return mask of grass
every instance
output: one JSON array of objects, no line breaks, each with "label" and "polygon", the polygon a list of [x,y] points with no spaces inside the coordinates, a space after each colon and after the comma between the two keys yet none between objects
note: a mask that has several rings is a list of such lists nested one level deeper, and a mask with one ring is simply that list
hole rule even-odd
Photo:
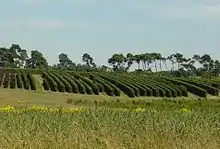
[{"label": "grass", "polygon": [[30,149],[28,148],[38,149],[49,148],[53,149],[58,148],[66,149],[71,148],[97,148],[110,149],[124,148],[128,149],[149,148],[161,148],[168,149],[183,148],[216,149],[220,148],[220,103],[219,98],[211,99],[202,99],[200,100],[180,98],[175,99],[143,98],[128,99],[127,97],[120,97],[94,96],[78,95],[55,93],[31,92],[18,90],[0,89],[0,106],[12,105],[19,109],[23,107],[30,107],[34,105],[43,106],[50,106],[54,108],[61,105],[63,108],[80,107],[85,107],[85,111],[64,112],[60,110],[53,112],[45,110],[40,111],[32,110],[21,112],[16,112],[0,111],[0,148],[9,149],[15,148]]}]

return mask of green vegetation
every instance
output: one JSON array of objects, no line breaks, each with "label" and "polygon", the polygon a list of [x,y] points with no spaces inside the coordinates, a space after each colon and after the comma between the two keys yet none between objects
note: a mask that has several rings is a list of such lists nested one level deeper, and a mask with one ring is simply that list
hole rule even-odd
[{"label": "green vegetation", "polygon": [[[219,100],[220,78],[220,64],[218,60],[213,60],[210,55],[206,54],[201,56],[195,55],[190,58],[186,58],[180,53],[173,54],[167,57],[162,56],[160,53],[146,53],[133,55],[131,52],[125,56],[122,54],[114,54],[108,59],[108,63],[112,68],[105,66],[97,66],[94,59],[87,53],[82,54],[82,62],[85,64],[76,64],[65,53],[61,53],[58,57],[59,63],[52,66],[48,64],[47,60],[42,53],[36,50],[32,51],[29,58],[26,51],[16,44],[12,44],[11,48],[0,48],[0,107],[11,105],[17,109],[7,107],[0,110],[0,117],[1,121],[0,130],[0,143],[1,148],[114,148],[219,148],[219,128],[220,104]],[[35,105],[40,106],[47,106],[52,108],[40,108],[29,110],[27,108]],[[139,68],[133,71],[129,68],[136,62]],[[83,108],[86,110],[81,111],[64,109],[64,108]],[[173,65],[171,69],[167,68],[169,62]]]},{"label": "green vegetation", "polygon": [[39,72],[36,74],[41,75],[43,81],[41,82],[33,76],[37,73],[27,69],[14,69],[13,71],[9,69],[3,69],[0,73],[0,79],[4,88],[9,88],[13,89],[18,88],[28,90],[42,90],[37,88],[40,84],[44,90],[44,91],[63,92],[78,94],[98,95],[101,93],[105,93],[109,96],[120,96],[122,93],[132,98],[141,96],[142,97],[166,97],[168,98],[188,96],[188,92],[195,95],[200,97],[215,96],[219,96],[219,88],[218,90],[219,83],[209,79],[209,83],[204,83],[205,79],[201,79],[183,78],[170,77],[154,76],[150,76],[143,74],[134,74],[114,73],[114,75],[111,73],[99,73],[89,72],[85,73],[81,72],[64,71],[60,72],[58,71],[46,70],[41,73]]}]

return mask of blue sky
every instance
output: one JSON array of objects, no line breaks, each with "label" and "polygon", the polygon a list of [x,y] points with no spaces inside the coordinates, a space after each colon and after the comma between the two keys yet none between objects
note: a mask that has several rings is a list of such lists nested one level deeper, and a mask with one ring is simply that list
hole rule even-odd
[{"label": "blue sky", "polygon": [[194,53],[200,54],[209,53],[216,59],[220,59],[220,0],[61,0],[1,0],[0,19],[1,19],[0,28],[0,46],[9,46],[13,43],[17,43],[23,48],[30,50],[40,50],[47,57],[50,64],[56,63],[59,53],[63,52],[68,54],[72,60],[78,63],[81,61],[81,56],[85,51],[94,57],[97,64],[107,64],[107,59],[114,53],[127,53],[160,52],[166,56],[171,53],[180,52],[190,57]]}]

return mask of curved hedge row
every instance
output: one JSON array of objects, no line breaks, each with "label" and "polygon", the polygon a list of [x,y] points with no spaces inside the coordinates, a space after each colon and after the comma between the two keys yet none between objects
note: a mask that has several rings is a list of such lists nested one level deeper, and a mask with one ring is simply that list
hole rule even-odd
[{"label": "curved hedge row", "polygon": [[30,84],[26,74],[24,71],[21,71],[21,75],[24,87],[26,90],[29,90]]},{"label": "curved hedge row", "polygon": [[4,88],[8,88],[9,84],[9,78],[10,80],[9,73],[5,73],[4,76],[3,86]]},{"label": "curved hedge row", "polygon": [[4,79],[4,73],[0,73],[0,88],[2,86]]},{"label": "curved hedge row", "polygon": [[87,93],[86,90],[86,88],[84,84],[80,81],[74,78],[74,80],[78,87],[79,93],[83,94]]},{"label": "curved hedge row", "polygon": [[22,78],[20,73],[19,72],[16,74],[17,86],[20,90],[21,89],[23,88]]},{"label": "curved hedge row", "polygon": [[31,90],[36,90],[36,84],[35,80],[30,72],[28,73],[27,74],[27,79],[29,80],[30,84]]},{"label": "curved hedge row", "polygon": [[124,81],[122,82],[129,86],[135,91],[135,95],[138,97],[139,96],[147,96],[147,90],[141,86],[137,83],[133,81],[133,80],[128,77],[120,76],[115,76],[114,78],[118,79],[119,80]]},{"label": "curved hedge row", "polygon": [[210,94],[216,96],[218,96],[219,92],[220,91],[216,88],[208,85],[193,81],[194,80],[188,80],[184,79],[180,78],[182,79],[179,78],[177,79],[188,83],[191,84],[195,85],[205,90]]},{"label": "curved hedge row", "polygon": [[92,88],[92,92],[96,95],[99,95],[99,89],[95,83],[94,83],[89,79],[85,77],[81,76],[77,74],[74,74],[74,76],[76,79],[80,79],[83,83],[84,81],[84,85]]},{"label": "curved hedge row", "polygon": [[68,80],[66,81],[70,83],[68,84],[70,84],[72,88],[72,92],[74,93],[78,93],[79,91],[78,86],[74,80],[75,79],[71,76],[67,74],[64,74],[63,77],[63,79]]},{"label": "curved hedge row", "polygon": [[64,87],[63,87],[67,93],[72,93],[73,92],[71,84],[65,79],[64,78],[63,76],[58,74],[59,73],[54,72],[53,74],[55,78],[56,76],[57,81],[62,82],[61,85],[61,86],[64,85]]},{"label": "curved hedge row", "polygon": [[16,78],[15,74],[10,74],[10,87],[11,89],[15,89],[16,87]]},{"label": "curved hedge row", "polygon": [[208,95],[207,91],[199,87],[192,84],[187,83],[179,80],[168,78],[165,79],[173,83],[178,85],[182,85],[188,88],[187,89],[187,90],[192,93],[201,97],[207,97],[207,93]]},{"label": "curved hedge row", "polygon": [[104,87],[104,91],[105,91],[107,95],[112,96],[120,96],[121,92],[120,90],[117,86],[110,82],[100,77],[97,77],[97,82],[101,83]]},{"label": "curved hedge row", "polygon": [[97,82],[97,83],[102,85],[104,89],[103,91],[108,95],[110,96],[114,96],[114,92],[113,88],[100,78],[96,78],[96,76],[92,75],[89,76],[89,77],[93,82]]},{"label": "curved hedge row", "polygon": [[47,72],[43,72],[42,75],[43,80],[44,78],[43,86],[46,91],[48,88],[47,84],[48,85],[49,85],[50,90],[54,92],[57,92],[58,91],[58,87],[56,82],[54,80]]},{"label": "curved hedge row", "polygon": [[49,72],[49,76],[56,82],[58,89],[59,92],[65,92],[65,90],[66,90],[64,85],[62,81],[55,75],[53,74],[55,73]]},{"label": "curved hedge row", "polygon": [[119,87],[120,89],[121,90],[127,95],[130,97],[135,97],[135,91],[130,87],[118,80],[113,79],[115,78],[108,77],[104,75],[101,75],[99,76],[108,81],[109,81]]},{"label": "curved hedge row", "polygon": [[90,95],[94,94],[93,93],[93,91],[92,87],[91,87],[86,83],[84,81],[80,79],[78,79],[79,82],[83,85],[84,85],[86,93]]}]

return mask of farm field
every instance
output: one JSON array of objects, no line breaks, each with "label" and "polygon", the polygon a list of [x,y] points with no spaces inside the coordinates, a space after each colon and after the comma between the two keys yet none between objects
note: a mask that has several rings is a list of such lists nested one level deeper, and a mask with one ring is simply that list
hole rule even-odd
[{"label": "farm field", "polygon": [[46,92],[44,91],[61,92],[70,93],[74,94],[97,95],[104,95],[113,97],[117,97],[126,96],[131,98],[138,97],[164,97],[168,98],[181,97],[188,97],[193,94],[198,97],[205,98],[212,96],[219,96],[220,83],[214,80],[182,78],[172,77],[153,76],[141,75],[128,74],[118,73],[105,73],[83,72],[79,73],[68,71],[43,71],[36,73],[23,69],[16,69],[10,70],[4,69],[0,71],[0,87],[5,88],[16,89],[16,88],[20,89]]},{"label": "farm field", "polygon": [[1,71],[0,76],[0,118],[1,122],[0,129],[0,148],[34,148],[38,149],[49,148],[112,148],[166,148],[170,149],[179,148],[219,148],[220,140],[220,110],[219,82],[214,80],[188,79],[181,78],[144,76],[133,75],[97,73],[49,72],[39,72],[35,73],[17,69],[8,71]]},{"label": "farm field", "polygon": [[215,149],[219,148],[220,138],[219,130],[220,128],[220,111],[219,113],[220,103],[218,100],[164,100],[153,100],[146,103],[143,107],[139,107],[138,103],[129,103],[134,106],[126,107],[118,107],[112,102],[108,104],[100,106],[89,106],[85,104],[82,106],[77,105],[68,107],[48,108],[43,106],[43,102],[40,108],[35,106],[28,108],[14,105],[14,107],[9,106],[0,109],[0,116],[1,120],[0,131],[0,148],[8,149],[15,148],[21,149],[22,148],[26,149],[61,148],[65,149],[72,148],[117,148],[165,148],[169,149],[182,148],[188,148]]}]

